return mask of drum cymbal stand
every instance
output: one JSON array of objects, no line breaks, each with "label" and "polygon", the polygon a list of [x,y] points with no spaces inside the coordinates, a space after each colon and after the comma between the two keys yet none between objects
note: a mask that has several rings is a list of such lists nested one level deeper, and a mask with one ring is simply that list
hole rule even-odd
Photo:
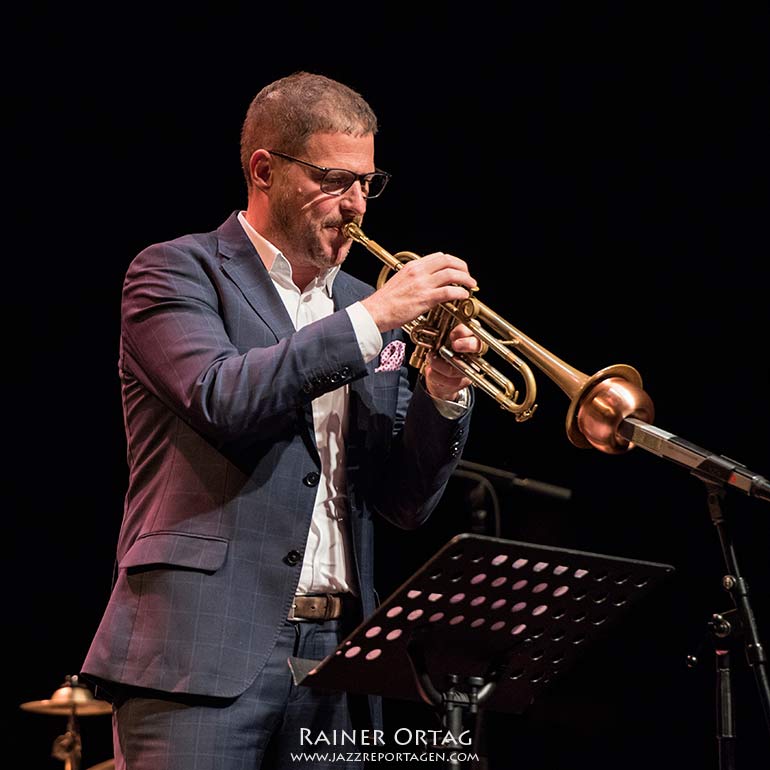
[{"label": "drum cymbal stand", "polygon": [[76,706],[73,703],[71,711],[68,717],[67,728],[64,734],[57,737],[54,741],[52,749],[52,756],[57,759],[64,761],[64,770],[80,770],[82,755],[82,743],[80,735],[76,710]]}]

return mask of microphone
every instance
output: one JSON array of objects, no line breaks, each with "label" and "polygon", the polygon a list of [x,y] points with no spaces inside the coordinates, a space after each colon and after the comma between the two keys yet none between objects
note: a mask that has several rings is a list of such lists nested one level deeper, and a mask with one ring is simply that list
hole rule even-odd
[{"label": "microphone", "polygon": [[629,417],[624,419],[617,432],[635,444],[654,454],[691,469],[692,474],[703,480],[735,487],[751,497],[770,501],[770,482],[762,476],[753,472],[740,463],[702,448],[683,438],[637,419]]},{"label": "microphone", "polygon": [[506,482],[508,486],[520,488],[531,493],[565,501],[571,499],[572,495],[571,489],[540,481],[521,477],[514,473],[489,466],[464,460],[460,460],[458,464],[459,468],[496,478]]}]

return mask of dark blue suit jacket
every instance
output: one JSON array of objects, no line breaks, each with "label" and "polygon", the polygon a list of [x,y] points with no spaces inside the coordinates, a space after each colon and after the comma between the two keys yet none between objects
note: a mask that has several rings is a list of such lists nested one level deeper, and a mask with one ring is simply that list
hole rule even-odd
[{"label": "dark blue suit jacket", "polygon": [[[109,602],[82,669],[83,676],[172,692],[222,696],[237,696],[249,686],[264,665],[292,603],[311,519],[320,464],[314,438],[311,399],[346,382],[350,387],[349,431],[346,452],[349,511],[356,573],[365,616],[374,610],[372,516],[378,514],[407,529],[423,523],[437,503],[465,444],[469,414],[458,420],[444,419],[419,384],[411,398],[406,371],[374,372],[377,362],[364,363],[345,307],[372,293],[373,288],[341,271],[333,283],[335,313],[296,332],[255,249],[234,214],[217,230],[151,246],[133,260],[123,286],[120,367],[130,480],[117,552],[117,574]],[[402,332],[384,334],[384,344]]]}]

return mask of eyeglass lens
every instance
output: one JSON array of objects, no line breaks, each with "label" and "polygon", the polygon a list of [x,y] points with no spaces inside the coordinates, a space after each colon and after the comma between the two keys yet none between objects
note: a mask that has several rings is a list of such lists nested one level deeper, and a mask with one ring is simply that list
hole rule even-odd
[{"label": "eyeglass lens", "polygon": [[321,190],[329,194],[341,194],[351,187],[358,178],[361,182],[362,194],[367,198],[375,198],[381,194],[388,180],[388,176],[380,172],[374,172],[363,177],[358,176],[350,171],[342,169],[330,169],[325,173],[321,182]]}]

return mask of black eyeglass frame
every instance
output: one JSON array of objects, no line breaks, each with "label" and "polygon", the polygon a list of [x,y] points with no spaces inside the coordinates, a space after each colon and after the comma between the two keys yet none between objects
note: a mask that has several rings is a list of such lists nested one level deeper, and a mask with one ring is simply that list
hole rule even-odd
[{"label": "black eyeglass frame", "polygon": [[[348,169],[333,167],[325,167],[306,161],[297,158],[275,150],[268,150],[269,153],[288,161],[298,163],[316,170],[323,173],[320,184],[321,191],[330,195],[343,195],[357,180],[361,185],[362,192],[366,199],[375,199],[381,195],[392,175],[380,169],[364,174],[358,174]],[[333,191],[324,189],[324,183],[327,177],[330,172],[342,172],[352,175],[350,183],[341,190]],[[376,176],[383,178],[382,186],[378,192],[373,195],[367,194],[365,184],[368,186],[371,180]]]}]

